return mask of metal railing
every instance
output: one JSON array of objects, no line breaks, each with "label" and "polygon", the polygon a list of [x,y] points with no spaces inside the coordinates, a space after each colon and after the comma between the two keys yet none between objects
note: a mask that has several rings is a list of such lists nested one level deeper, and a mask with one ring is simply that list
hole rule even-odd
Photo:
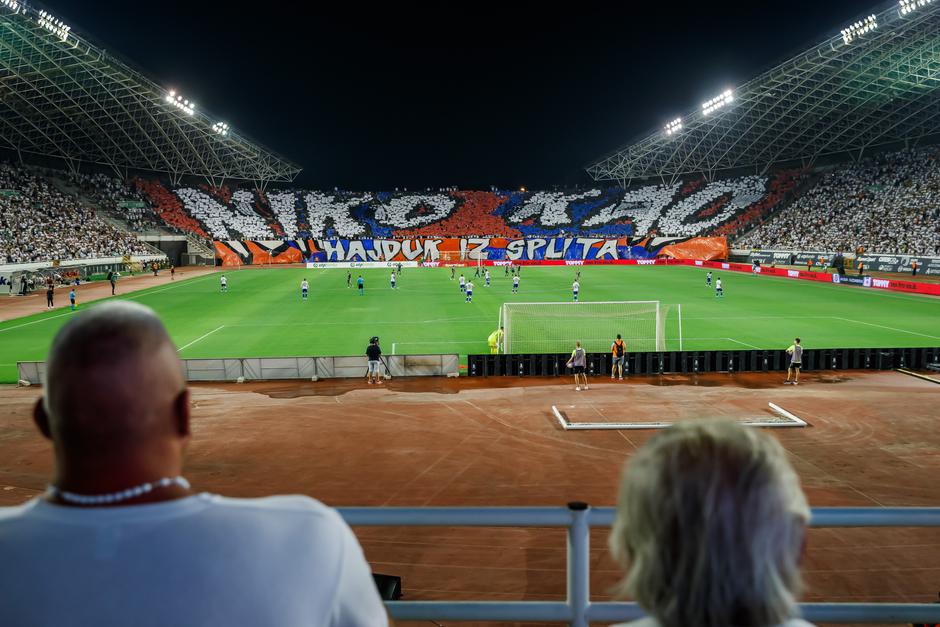
[{"label": "metal railing", "polygon": [[[633,620],[645,614],[635,603],[615,602],[590,602],[590,527],[610,527],[614,519],[615,508],[591,508],[587,504],[575,502],[566,507],[418,508],[339,508],[339,512],[350,526],[554,527],[567,529],[567,599],[563,601],[391,601],[386,604],[392,616],[400,620],[473,621],[506,621],[562,623],[583,627],[592,622],[611,622]],[[940,604],[862,603],[806,603],[801,605],[802,617],[813,622],[838,623],[940,623]],[[934,508],[813,508],[810,527],[940,527],[940,507]]]}]

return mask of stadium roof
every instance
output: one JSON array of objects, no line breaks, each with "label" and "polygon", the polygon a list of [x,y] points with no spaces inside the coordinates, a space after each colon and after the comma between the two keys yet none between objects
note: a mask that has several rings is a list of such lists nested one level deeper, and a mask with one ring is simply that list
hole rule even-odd
[{"label": "stadium roof", "polygon": [[107,165],[114,168],[165,172],[176,181],[184,175],[196,175],[214,181],[225,179],[252,180],[259,183],[292,181],[301,168],[207,114],[180,95],[163,88],[104,51],[74,34],[69,27],[50,14],[17,0],[0,0],[0,147],[63,159],[70,163],[87,162]]},{"label": "stadium roof", "polygon": [[715,172],[751,168],[762,173],[775,164],[799,160],[808,165],[823,155],[860,151],[885,144],[915,139],[940,132],[940,0],[904,0],[879,13],[873,13],[845,27],[840,34],[784,62],[743,85],[720,93],[697,109],[689,112],[584,168],[594,180],[613,180],[625,185],[634,178],[660,177],[671,182],[685,174],[703,173],[710,178]]}]

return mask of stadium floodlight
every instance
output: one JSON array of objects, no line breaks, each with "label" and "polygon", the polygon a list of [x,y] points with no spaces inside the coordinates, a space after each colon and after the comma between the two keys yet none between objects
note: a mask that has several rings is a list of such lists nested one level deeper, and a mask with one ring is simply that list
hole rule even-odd
[{"label": "stadium floodlight", "polygon": [[212,129],[217,133],[224,136],[228,134],[229,129],[229,125],[223,122],[218,122],[212,125]]},{"label": "stadium floodlight", "polygon": [[40,26],[57,36],[61,41],[67,41],[71,27],[65,24],[43,9],[39,12],[37,20]]},{"label": "stadium floodlight", "polygon": [[682,121],[681,117],[668,123],[664,128],[666,135],[672,135],[678,132],[682,127]]},{"label": "stadium floodlight", "polygon": [[841,30],[841,35],[844,43],[847,45],[856,39],[878,28],[877,18],[874,14],[867,16],[864,20],[860,20]]},{"label": "stadium floodlight", "polygon": [[727,89],[721,94],[709,100],[702,104],[702,110],[704,115],[707,115],[720,108],[725,106],[734,100],[732,89]]},{"label": "stadium floodlight", "polygon": [[904,16],[928,5],[934,1],[932,0],[900,0],[899,5],[899,15]]},{"label": "stadium floodlight", "polygon": [[181,110],[189,115],[194,115],[195,104],[184,98],[171,89],[165,98],[165,101],[170,104]]},{"label": "stadium floodlight", "polygon": [[0,0],[0,5],[4,6],[15,13],[19,12],[20,7],[19,3],[15,0]]}]

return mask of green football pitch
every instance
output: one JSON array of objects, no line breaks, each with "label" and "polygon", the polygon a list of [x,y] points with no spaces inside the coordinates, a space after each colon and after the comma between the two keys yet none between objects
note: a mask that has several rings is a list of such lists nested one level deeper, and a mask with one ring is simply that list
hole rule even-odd
[{"label": "green football pitch", "polygon": [[[489,353],[486,338],[496,327],[503,302],[570,302],[575,267],[523,267],[519,294],[511,294],[511,281],[501,268],[494,268],[491,288],[477,278],[473,303],[465,303],[448,269],[405,268],[395,290],[390,289],[388,270],[363,270],[366,292],[360,297],[355,287],[346,288],[346,270],[286,268],[241,270],[228,273],[229,292],[220,294],[218,273],[120,296],[152,307],[163,318],[183,358],[199,358],[362,354],[370,336],[380,335],[385,353]],[[699,268],[655,266],[587,267],[581,267],[581,301],[659,301],[664,305],[681,304],[683,350],[784,348],[798,335],[806,348],[899,347],[940,346],[940,299],[845,286],[729,272],[721,273],[726,297],[719,299],[705,284],[705,271]],[[44,360],[54,333],[72,316],[103,301],[95,301],[72,313],[65,308],[0,323],[0,382],[16,381],[15,362]],[[678,350],[678,321],[673,307],[665,327],[666,349]],[[302,302],[299,285],[304,276],[311,282],[310,299]],[[570,340],[578,339],[578,325],[570,325]]]}]

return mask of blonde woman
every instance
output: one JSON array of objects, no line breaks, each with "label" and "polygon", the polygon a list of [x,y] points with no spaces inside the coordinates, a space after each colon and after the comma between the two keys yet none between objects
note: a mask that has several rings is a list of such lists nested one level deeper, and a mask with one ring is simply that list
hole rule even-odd
[{"label": "blonde woman", "polygon": [[796,476],[779,443],[768,434],[732,422],[682,422],[658,434],[628,462],[621,484],[617,513],[609,542],[613,554],[627,572],[619,591],[634,598],[650,616],[629,624],[633,627],[677,627],[691,625],[706,627],[748,626],[757,627],[805,627],[809,624],[799,619],[796,600],[802,589],[800,564],[810,512]]}]

